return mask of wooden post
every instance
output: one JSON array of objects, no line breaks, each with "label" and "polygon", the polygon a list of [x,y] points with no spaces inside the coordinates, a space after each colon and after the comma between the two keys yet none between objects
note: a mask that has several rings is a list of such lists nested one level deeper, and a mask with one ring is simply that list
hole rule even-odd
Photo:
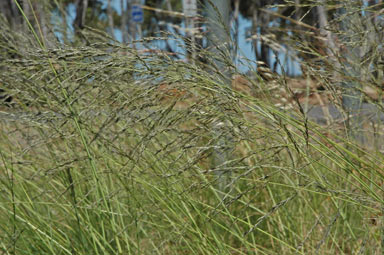
[{"label": "wooden post", "polygon": [[[213,56],[217,55],[220,51],[228,47],[229,37],[229,24],[230,4],[230,0],[207,0],[205,1],[208,24],[207,23],[208,31],[208,45]],[[233,149],[232,139],[226,130],[227,126],[231,123],[227,121],[217,119],[213,125],[213,134],[218,141],[214,150],[213,161],[214,167],[216,168],[216,172],[218,184],[218,189],[223,192],[227,192],[227,187],[230,182],[231,173],[226,164],[230,157],[231,152]],[[222,70],[222,73],[227,74],[226,67],[222,61],[214,60],[216,65]],[[228,86],[230,86],[228,81]]]}]

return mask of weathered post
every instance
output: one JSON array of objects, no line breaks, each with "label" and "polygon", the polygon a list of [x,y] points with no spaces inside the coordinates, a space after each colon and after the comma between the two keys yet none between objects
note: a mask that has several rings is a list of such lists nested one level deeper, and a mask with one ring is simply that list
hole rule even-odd
[{"label": "weathered post", "polygon": [[[205,0],[206,14],[208,22],[207,26],[209,31],[208,34],[208,46],[213,56],[220,55],[220,52],[227,52],[226,48],[230,40],[229,28],[230,0]],[[218,119],[214,122],[213,133],[217,141],[214,151],[213,160],[213,165],[214,165],[218,183],[218,189],[225,193],[230,180],[230,170],[226,164],[229,160],[232,149],[233,151],[232,139],[227,131],[229,123],[223,119]],[[225,64],[221,61],[215,58],[214,62],[221,72],[228,75]],[[229,87],[229,78],[227,82]]]}]

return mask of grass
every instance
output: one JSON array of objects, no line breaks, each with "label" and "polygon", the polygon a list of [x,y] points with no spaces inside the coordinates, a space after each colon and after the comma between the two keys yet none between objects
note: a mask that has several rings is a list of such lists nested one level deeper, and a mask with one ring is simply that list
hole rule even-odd
[{"label": "grass", "polygon": [[[15,48],[23,57],[1,61],[0,85],[19,102],[14,108],[2,111],[19,119],[0,118],[0,147],[1,187],[0,198],[0,250],[2,254],[364,254],[377,254],[381,251],[383,155],[373,147],[364,147],[353,140],[345,128],[323,127],[307,120],[302,114],[277,108],[268,92],[268,83],[258,79],[254,84],[262,96],[253,97],[231,90],[222,74],[208,65],[177,62],[164,55],[142,54],[131,48],[106,42],[99,42],[85,47],[29,48]],[[228,157],[221,165],[215,162],[219,145]],[[175,91],[189,91],[173,94],[159,89],[159,83],[168,84]],[[225,188],[219,183],[221,172],[227,177]],[[17,39],[4,41],[17,44]],[[211,54],[202,50],[202,56]]]}]

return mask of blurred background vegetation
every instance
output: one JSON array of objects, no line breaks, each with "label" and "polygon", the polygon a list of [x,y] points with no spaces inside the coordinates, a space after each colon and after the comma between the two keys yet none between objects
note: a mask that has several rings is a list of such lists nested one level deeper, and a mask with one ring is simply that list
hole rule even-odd
[{"label": "blurred background vegetation", "polygon": [[[196,15],[185,15],[182,0],[149,0],[145,1],[109,0],[2,0],[0,4],[0,228],[0,254],[381,254],[384,246],[383,197],[383,45],[384,5],[382,0],[356,0],[334,1],[323,0],[267,1],[214,0],[198,1]],[[134,22],[132,11],[134,4],[144,9],[143,22]],[[252,51],[243,50],[251,44]]]}]

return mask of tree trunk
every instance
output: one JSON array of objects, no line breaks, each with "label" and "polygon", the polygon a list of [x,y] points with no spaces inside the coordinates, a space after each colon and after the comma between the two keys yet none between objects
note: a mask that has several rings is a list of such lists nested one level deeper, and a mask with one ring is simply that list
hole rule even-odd
[{"label": "tree trunk", "polygon": [[[208,21],[208,28],[210,32],[208,34],[208,45],[212,46],[212,51],[218,51],[217,47],[223,47],[224,43],[229,42],[229,26],[230,4],[230,0],[215,0],[217,1],[208,0],[206,3],[206,9]],[[214,6],[211,5],[214,4]]]},{"label": "tree trunk", "polygon": [[[50,24],[47,20],[47,13],[49,13],[49,7],[50,9],[49,1],[44,0],[40,0],[34,2],[33,8],[36,14],[37,19],[35,24],[36,30],[40,32],[41,40],[44,46],[47,47],[53,46],[54,42],[54,36],[51,32],[50,27],[49,29]],[[50,17],[49,14],[48,17]]]},{"label": "tree trunk", "polygon": [[[253,4],[252,7],[253,11],[252,12],[252,36],[256,36],[259,34],[258,29],[258,10],[256,4]],[[256,60],[260,60],[261,58],[258,47],[258,39],[256,38],[252,38],[252,42],[255,54],[255,56]]]},{"label": "tree trunk", "polygon": [[266,67],[269,68],[271,68],[270,53],[270,47],[268,46],[268,42],[264,42],[266,41],[262,38],[268,35],[269,31],[270,14],[264,12],[264,13],[261,14],[260,30],[261,38],[260,42],[261,44],[261,52],[260,56],[261,58],[257,60],[260,61],[264,62]]},{"label": "tree trunk", "polygon": [[326,38],[326,44],[330,46],[326,48],[327,55],[331,57],[332,59],[333,64],[337,64],[337,62],[335,58],[335,53],[337,50],[336,45],[332,36],[331,31],[327,30],[328,24],[328,19],[327,14],[324,7],[325,3],[324,0],[321,1],[322,4],[317,6],[317,11],[319,20],[320,34]]},{"label": "tree trunk", "polygon": [[343,60],[341,72],[345,78],[349,78],[341,80],[341,85],[344,90],[344,93],[342,97],[342,102],[344,110],[346,111],[347,117],[346,125],[350,134],[358,143],[362,144],[366,143],[362,131],[362,122],[361,109],[362,99],[361,86],[359,82],[364,73],[360,66],[362,50],[360,43],[354,42],[354,34],[360,32],[355,30],[354,24],[356,20],[363,19],[356,13],[351,13],[347,14],[350,2],[349,0],[339,11],[340,15],[345,15],[341,22],[340,27],[343,36],[340,36],[339,40],[343,42],[346,46],[342,49],[340,49],[340,53]]},{"label": "tree trunk", "polygon": [[12,17],[12,12],[10,3],[9,1],[11,0],[5,0],[7,1],[2,0],[4,1],[0,1],[0,10],[1,12],[4,16],[6,20],[10,21]]},{"label": "tree trunk", "polygon": [[22,19],[21,14],[19,10],[14,1],[15,0],[0,0],[0,10],[4,15],[6,19],[9,23],[12,28],[16,30],[22,23]]},{"label": "tree trunk", "polygon": [[109,32],[111,36],[111,37],[115,39],[114,32],[114,27],[113,12],[111,2],[111,0],[108,0],[107,5],[107,12],[108,26]]},{"label": "tree trunk", "polygon": [[233,55],[233,59],[235,62],[237,57],[239,45],[239,12],[240,0],[235,0],[234,5],[234,10],[233,19],[235,24],[234,37]]},{"label": "tree trunk", "polygon": [[88,0],[77,0],[76,7],[76,17],[74,21],[74,24],[75,30],[80,30],[84,28],[85,24],[86,13],[88,5]]},{"label": "tree trunk", "polygon": [[[129,39],[128,36],[128,29],[127,25],[128,19],[128,10],[129,10],[128,6],[128,2],[127,2],[123,0],[120,0],[120,7],[122,12],[121,23],[122,41],[123,43],[127,43]],[[124,2],[126,3],[126,7],[124,3]]]},{"label": "tree trunk", "polygon": [[[23,1],[22,4],[23,11],[28,20],[33,23],[31,19],[32,17],[33,20],[33,17],[31,15],[31,13],[29,1]],[[26,20],[25,19],[23,23],[25,31],[28,31],[29,29],[28,24]]]}]

